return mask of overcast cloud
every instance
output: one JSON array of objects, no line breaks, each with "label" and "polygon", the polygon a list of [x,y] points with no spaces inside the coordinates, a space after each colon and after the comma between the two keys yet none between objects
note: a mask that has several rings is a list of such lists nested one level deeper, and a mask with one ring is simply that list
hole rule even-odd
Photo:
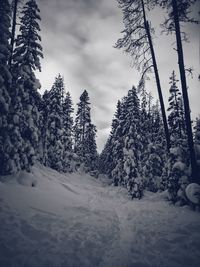
[{"label": "overcast cloud", "polygon": [[[41,28],[42,43],[44,55],[44,60],[42,60],[42,72],[37,75],[41,82],[42,86],[42,92],[46,89],[50,89],[54,81],[56,75],[60,73],[64,76],[66,89],[71,93],[75,108],[81,94],[85,88],[89,93],[92,111],[92,122],[97,126],[98,134],[97,142],[99,150],[101,150],[108,136],[113,115],[115,111],[117,100],[122,98],[132,86],[138,83],[139,75],[135,69],[131,68],[131,59],[121,51],[113,48],[116,41],[120,36],[120,32],[123,28],[121,11],[117,6],[117,0],[39,0],[38,2],[42,17]],[[168,91],[169,87],[168,83],[169,77],[173,69],[177,70],[177,63],[176,53],[173,49],[174,36],[159,35],[160,30],[158,26],[162,19],[161,15],[157,16],[158,12],[153,12],[151,16],[152,23],[156,28],[157,37],[154,40],[161,80],[164,92],[165,102],[167,107]],[[200,63],[199,54],[199,44],[200,34],[197,26],[187,26],[186,30],[189,34],[191,42],[184,47],[186,66],[195,68],[194,79],[188,78],[190,102],[194,118],[200,113],[199,103],[200,99],[200,83],[197,78]],[[152,75],[150,80],[147,84],[148,89],[157,98],[154,78]]]}]

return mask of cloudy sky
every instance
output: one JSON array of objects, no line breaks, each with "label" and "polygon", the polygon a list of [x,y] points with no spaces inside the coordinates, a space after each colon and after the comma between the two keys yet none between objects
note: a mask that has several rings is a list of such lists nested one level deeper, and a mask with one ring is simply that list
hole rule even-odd
[{"label": "cloudy sky", "polygon": [[[42,22],[41,23],[41,32],[44,57],[42,61],[42,72],[37,74],[42,84],[42,92],[46,89],[50,89],[54,81],[56,74],[61,73],[64,77],[66,90],[70,92],[76,109],[76,105],[80,95],[85,88],[89,93],[92,111],[92,121],[97,127],[98,132],[97,143],[100,152],[108,136],[113,115],[115,111],[117,100],[122,98],[133,85],[137,85],[140,76],[136,70],[131,67],[131,58],[113,47],[115,43],[120,36],[120,32],[123,28],[121,11],[118,7],[117,0],[38,0],[38,4],[41,11]],[[152,25],[155,27],[156,33],[154,40],[156,53],[165,102],[167,107],[168,92],[169,88],[169,76],[174,68],[177,72],[178,78],[177,61],[174,40],[174,36],[160,35],[160,29],[159,25],[162,21],[163,15],[161,11],[156,10],[151,16]],[[195,70],[193,79],[188,75],[188,82],[191,108],[194,119],[200,112],[200,83],[197,78],[200,67],[200,33],[197,26],[189,26],[187,25],[184,30],[188,32],[191,42],[184,45],[185,59],[185,63],[187,67],[193,67]],[[147,89],[157,98],[154,76],[152,75],[150,80],[147,84]]]}]

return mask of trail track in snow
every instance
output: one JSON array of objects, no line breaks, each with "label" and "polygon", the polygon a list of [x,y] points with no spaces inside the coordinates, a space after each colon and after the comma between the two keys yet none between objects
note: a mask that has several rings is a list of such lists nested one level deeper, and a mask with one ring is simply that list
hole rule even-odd
[{"label": "trail track in snow", "polygon": [[[0,267],[7,267],[94,267],[193,267],[200,267],[200,214],[192,211],[188,208],[172,206],[164,200],[161,194],[146,193],[145,197],[141,200],[130,200],[125,189],[109,186],[104,178],[100,181],[86,175],[77,174],[69,175],[62,175],[50,169],[40,166],[34,167],[31,174],[22,173],[15,177],[11,177],[5,181],[0,183]],[[37,187],[33,188],[28,186],[34,178]]]}]

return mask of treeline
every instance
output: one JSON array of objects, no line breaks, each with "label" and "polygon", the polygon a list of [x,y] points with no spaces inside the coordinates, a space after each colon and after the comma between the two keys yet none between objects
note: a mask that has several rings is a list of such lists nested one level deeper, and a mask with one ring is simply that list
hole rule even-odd
[{"label": "treeline", "polygon": [[35,0],[28,0],[23,7],[19,9],[21,2],[18,0],[12,1],[12,8],[8,0],[1,0],[0,3],[0,174],[5,175],[14,173],[20,170],[25,170],[29,171],[31,166],[39,159],[43,164],[59,171],[69,172],[81,166],[88,171],[96,170],[97,166],[96,133],[96,128],[91,122],[89,97],[87,91],[84,91],[80,98],[78,105],[78,110],[76,115],[75,124],[73,124],[73,108],[70,94],[65,92],[63,79],[60,75],[56,78],[51,90],[45,92],[42,98],[39,93],[40,83],[36,78],[34,72],[36,70],[41,70],[40,60],[43,56],[42,52],[39,22],[40,20],[40,11]]},{"label": "treeline", "polygon": [[[126,187],[133,198],[141,198],[145,189],[154,192],[167,190],[169,194],[169,199],[175,203],[185,204],[187,200],[185,193],[186,186],[190,183],[191,177],[191,167],[189,150],[187,140],[187,136],[182,95],[177,85],[177,81],[174,70],[170,78],[168,117],[168,123],[171,147],[168,153],[167,149],[167,145],[159,103],[152,104],[152,96],[146,92],[145,87],[140,90],[133,87],[123,99],[117,103],[116,111],[112,122],[110,135],[100,156],[99,163],[100,172],[104,173],[112,179],[115,186],[121,185]],[[197,119],[195,123],[194,141],[198,159],[200,159],[200,119]]]}]

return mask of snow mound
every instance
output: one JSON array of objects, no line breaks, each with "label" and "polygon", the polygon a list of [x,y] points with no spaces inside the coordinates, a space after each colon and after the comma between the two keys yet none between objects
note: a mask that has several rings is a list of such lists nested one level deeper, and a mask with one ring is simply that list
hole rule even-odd
[{"label": "snow mound", "polygon": [[193,203],[195,204],[199,204],[200,206],[200,185],[195,183],[193,183],[189,184],[186,188],[186,195],[189,200]]}]

